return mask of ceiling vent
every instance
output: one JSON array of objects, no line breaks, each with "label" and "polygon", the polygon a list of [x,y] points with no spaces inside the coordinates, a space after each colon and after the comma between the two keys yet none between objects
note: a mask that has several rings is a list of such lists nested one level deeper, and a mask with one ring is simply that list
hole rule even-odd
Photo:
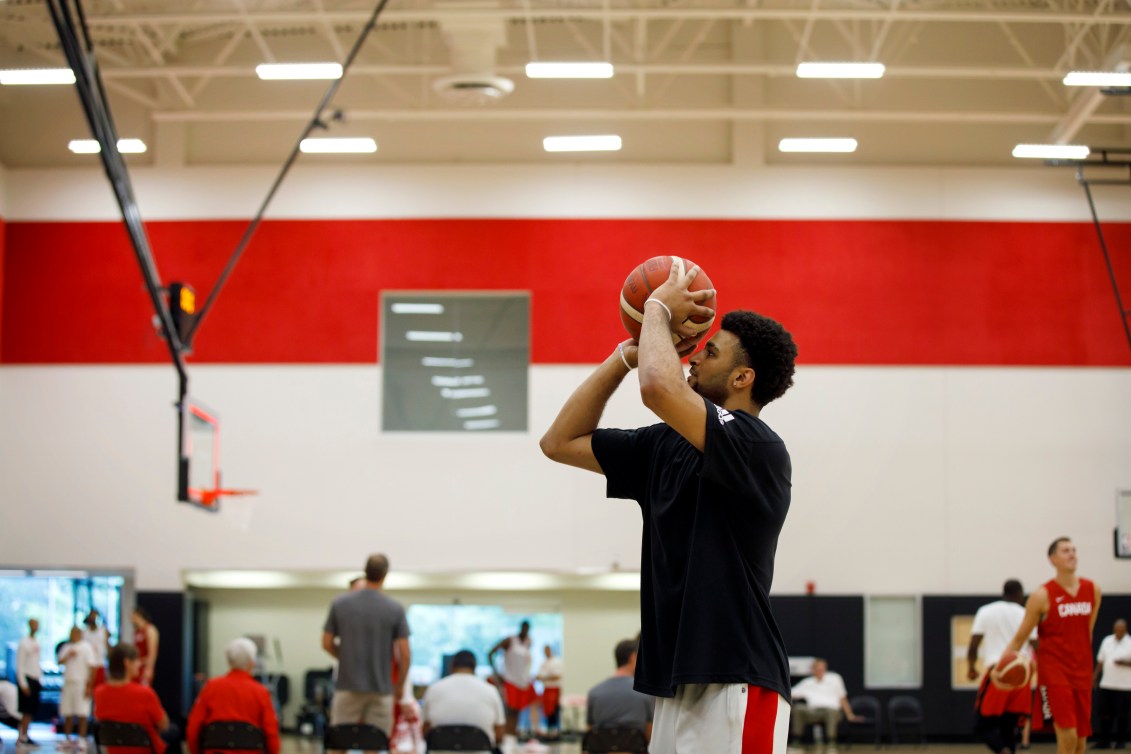
[{"label": "ceiling vent", "polygon": [[506,30],[503,20],[463,17],[457,16],[442,19],[440,24],[444,40],[449,50],[452,74],[433,81],[433,89],[444,99],[450,102],[467,105],[482,105],[497,102],[514,91],[514,83],[510,79],[497,75],[495,71],[497,49],[506,43]]}]

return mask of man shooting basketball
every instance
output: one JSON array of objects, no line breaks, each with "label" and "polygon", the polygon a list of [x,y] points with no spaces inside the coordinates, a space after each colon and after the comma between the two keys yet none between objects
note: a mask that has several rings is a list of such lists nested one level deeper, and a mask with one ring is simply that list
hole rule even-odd
[{"label": "man shooting basketball", "polygon": [[[690,375],[685,381],[679,356],[695,347],[692,339],[673,345],[672,332],[686,338],[692,333],[671,324],[714,314],[702,305],[715,291],[688,292],[698,268],[684,271],[674,264],[669,279],[652,293],[645,307],[639,349],[632,340],[622,343],[570,397],[540,443],[544,453],[553,460],[606,475],[608,496],[637,500],[642,510],[641,638],[634,689],[658,697],[650,752],[654,754],[702,754],[784,751],[787,737],[789,678],[785,649],[768,604],[777,540],[789,507],[791,463],[783,441],[758,418],[761,409],[792,386],[796,348],[790,335],[776,322],[753,312],[735,311],[724,316],[721,329],[690,361]],[[598,430],[603,408],[635,362],[639,361],[641,399],[664,423],[633,430]]]},{"label": "man shooting basketball", "polygon": [[1056,570],[1056,577],[1038,588],[1027,600],[1024,620],[1007,649],[1018,652],[1028,639],[1034,627],[1038,629],[1037,662],[1039,715],[1034,718],[1034,729],[1040,721],[1053,724],[1057,741],[1057,754],[1083,754],[1091,729],[1092,635],[1101,600],[1101,591],[1092,581],[1077,576],[1077,555],[1075,546],[1066,536],[1055,540],[1048,549],[1049,560]]}]

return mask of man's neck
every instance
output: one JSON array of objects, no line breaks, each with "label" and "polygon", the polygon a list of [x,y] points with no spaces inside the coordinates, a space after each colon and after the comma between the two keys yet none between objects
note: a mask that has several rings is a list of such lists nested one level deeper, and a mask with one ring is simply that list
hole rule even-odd
[{"label": "man's neck", "polygon": [[740,410],[758,418],[760,411],[760,407],[754,402],[750,398],[747,392],[731,394],[721,407],[729,411],[736,411]]},{"label": "man's neck", "polygon": [[616,669],[613,676],[634,677],[634,670],[624,666]]},{"label": "man's neck", "polygon": [[375,582],[366,580],[364,589],[381,590],[383,586],[383,580]]},{"label": "man's neck", "polygon": [[1068,590],[1075,591],[1079,585],[1079,579],[1075,570],[1058,569],[1055,581],[1061,586]]}]

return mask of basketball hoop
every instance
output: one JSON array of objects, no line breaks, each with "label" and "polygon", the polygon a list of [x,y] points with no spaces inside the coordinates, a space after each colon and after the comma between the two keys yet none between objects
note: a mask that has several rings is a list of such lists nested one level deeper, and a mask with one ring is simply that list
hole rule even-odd
[{"label": "basketball hoop", "polygon": [[207,508],[213,508],[218,509],[219,498],[226,497],[259,495],[258,490],[246,489],[225,489],[221,488],[213,489],[204,489],[190,488],[190,493],[197,497],[201,506]]}]

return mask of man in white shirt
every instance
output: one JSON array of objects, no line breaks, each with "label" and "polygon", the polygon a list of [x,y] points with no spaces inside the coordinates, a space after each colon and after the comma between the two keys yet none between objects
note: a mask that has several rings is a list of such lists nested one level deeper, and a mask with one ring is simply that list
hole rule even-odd
[{"label": "man in white shirt", "polygon": [[95,670],[98,665],[94,649],[89,642],[85,641],[82,630],[76,626],[71,630],[70,641],[59,649],[57,661],[64,666],[63,681],[59,707],[60,716],[64,719],[64,740],[58,748],[70,748],[75,719],[79,720],[78,731],[77,750],[81,752],[85,750],[85,741],[87,733],[87,724],[91,711],[91,702]]},{"label": "man in white shirt", "polygon": [[1113,633],[1102,640],[1097,656],[1095,675],[1099,688],[1099,734],[1095,748],[1113,747],[1121,750],[1126,746],[1129,720],[1131,716],[1131,637],[1128,633],[1126,620],[1118,619],[1113,626]]},{"label": "man in white shirt", "polygon": [[476,657],[470,650],[461,650],[453,657],[450,675],[434,683],[429,687],[422,700],[422,732],[426,737],[432,728],[448,725],[463,725],[477,727],[485,732],[494,746],[503,739],[506,719],[500,695],[496,689],[475,675]]},{"label": "man in white shirt", "polygon": [[[997,662],[1020,627],[1025,615],[1023,586],[1019,580],[1009,579],[1003,586],[1002,598],[979,608],[975,615],[967,655],[967,679],[972,680],[978,678],[977,662],[980,654],[985,671],[976,700],[977,720],[974,733],[996,754],[1011,754],[1016,750],[1018,723],[1022,717],[1028,717],[1032,710],[1032,694],[1028,686],[1011,691],[1000,689],[990,682],[990,671]],[[1026,645],[1021,651],[1031,656],[1030,645]],[[1036,640],[1035,631],[1029,643]]]},{"label": "man in white shirt", "polygon": [[84,620],[83,638],[93,649],[96,661],[96,667],[93,685],[97,685],[105,681],[105,668],[107,656],[109,649],[109,632],[105,625],[99,623],[100,614],[98,610],[92,608]]},{"label": "man in white shirt", "polygon": [[792,697],[795,702],[803,700],[807,703],[803,706],[795,704],[791,711],[791,722],[792,734],[795,739],[800,739],[807,725],[815,723],[822,724],[830,752],[836,752],[837,729],[842,711],[847,720],[851,722],[857,719],[848,701],[846,690],[842,677],[837,673],[828,671],[827,661],[821,658],[815,658],[812,667],[812,675],[798,683],[792,690]]},{"label": "man in white shirt", "polygon": [[33,618],[28,621],[29,635],[22,638],[18,644],[16,678],[19,689],[19,698],[18,705],[21,716],[17,746],[30,746],[35,744],[28,736],[28,728],[38,710],[41,690],[42,671],[40,664],[40,646],[35,637],[39,627],[38,621]]},{"label": "man in white shirt", "polygon": [[541,703],[546,735],[553,739],[557,739],[560,734],[560,699],[563,668],[563,662],[561,656],[555,656],[551,647],[547,644],[544,648],[544,658],[537,677],[543,685]]}]

